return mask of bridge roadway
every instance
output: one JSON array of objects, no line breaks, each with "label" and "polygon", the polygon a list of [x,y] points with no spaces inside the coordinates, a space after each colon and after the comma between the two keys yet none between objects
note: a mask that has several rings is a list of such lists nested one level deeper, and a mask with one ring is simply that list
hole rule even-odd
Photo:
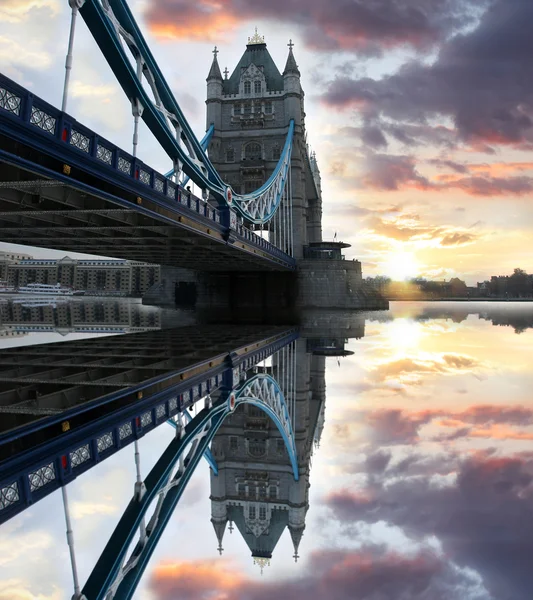
[{"label": "bridge roadway", "polygon": [[290,256],[239,223],[236,214],[226,207],[215,209],[132,156],[4,76],[0,74],[0,241],[135,260],[202,271],[286,271],[295,269],[295,260]]},{"label": "bridge roadway", "polygon": [[7,349],[0,352],[0,524],[146,433],[210,394],[232,389],[240,380],[242,374],[298,337],[297,330],[278,327],[199,326],[173,329]]}]

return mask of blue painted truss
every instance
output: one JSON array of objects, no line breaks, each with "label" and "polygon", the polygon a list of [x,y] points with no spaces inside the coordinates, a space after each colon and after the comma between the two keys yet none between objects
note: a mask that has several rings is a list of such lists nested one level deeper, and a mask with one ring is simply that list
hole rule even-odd
[{"label": "blue painted truss", "polygon": [[235,389],[224,392],[215,404],[202,410],[185,426],[181,420],[176,425],[176,438],[171,442],[144,481],[144,494],[134,495],[107,544],[83,589],[83,593],[89,600],[126,600],[132,598],[139,581],[154,550],[169,520],[198,464],[226,417],[241,404],[248,403],[258,407],[268,414],[278,428],[286,444],[295,479],[299,478],[294,435],[289,414],[282,391],[275,379],[266,374],[257,374]]},{"label": "blue painted truss", "polygon": [[[250,222],[258,224],[266,223],[272,219],[283,198],[288,192],[289,176],[294,130],[294,120],[290,121],[285,144],[278,163],[271,176],[265,184],[250,194],[237,194],[223,180],[207,156],[203,147],[194,134],[161,72],[125,0],[85,0],[80,12],[116,77],[133,106],[176,166],[206,193],[210,192],[221,204],[231,206]],[[150,92],[143,86],[143,79],[147,82]]]}]

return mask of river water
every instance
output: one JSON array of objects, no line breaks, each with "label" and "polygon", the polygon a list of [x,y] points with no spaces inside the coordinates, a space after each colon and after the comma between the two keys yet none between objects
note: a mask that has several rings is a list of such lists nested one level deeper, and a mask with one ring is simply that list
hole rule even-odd
[{"label": "river water", "polygon": [[[231,506],[205,461],[196,469],[150,560],[134,597],[143,600],[264,600],[272,598],[354,600],[530,600],[533,584],[533,304],[466,303],[392,303],[390,311],[358,316],[350,328],[342,321],[329,341],[323,330],[314,335],[308,327],[305,350],[317,359],[309,367],[310,388],[320,397],[312,433],[301,426],[301,435],[309,441],[308,456],[299,456],[309,467],[299,483],[284,491],[287,468],[273,467],[258,441],[253,449],[237,418],[215,439],[213,452],[229,477],[259,479],[264,471],[279,488],[268,504],[268,522],[257,530],[259,515],[242,519],[234,507],[219,543],[213,522],[221,505]],[[71,597],[73,589],[60,489],[0,526],[0,600],[61,600]],[[68,487],[78,571],[83,586],[133,494],[136,470],[130,445],[75,479]],[[174,436],[173,428],[160,426],[140,439],[141,470],[147,474]],[[57,333],[40,332],[37,343],[56,341]],[[242,448],[249,449],[245,460],[227,448]],[[258,560],[258,547],[271,551],[269,559]],[[62,334],[64,339],[84,334],[73,330]]]}]

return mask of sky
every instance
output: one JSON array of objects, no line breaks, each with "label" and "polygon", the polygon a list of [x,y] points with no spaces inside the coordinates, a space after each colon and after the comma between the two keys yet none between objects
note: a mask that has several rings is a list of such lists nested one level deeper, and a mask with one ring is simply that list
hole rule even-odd
[{"label": "sky", "polygon": [[[310,476],[309,507],[297,565],[292,559],[292,544],[288,531],[283,534],[262,576],[238,530],[224,535],[224,555],[218,556],[216,535],[210,522],[209,470],[204,460],[199,464],[150,561],[134,598],[141,600],[263,600],[274,598],[317,600],[530,600],[532,587],[533,419],[531,356],[533,345],[533,313],[530,305],[506,303],[480,304],[473,303],[391,303],[391,310],[366,316],[364,338],[346,343],[353,354],[340,360],[327,359],[325,425],[319,449],[314,451]],[[70,597],[72,585],[60,491],[56,491],[0,527],[0,600],[62,600]],[[135,467],[132,445],[70,482],[67,486],[80,580],[84,583],[133,493]],[[173,436],[171,428],[163,424],[140,440],[141,474],[146,474]]]},{"label": "sky", "polygon": [[[437,279],[459,276],[472,285],[495,274],[509,274],[517,267],[533,271],[533,160],[533,88],[530,72],[533,38],[530,34],[533,6],[529,0],[304,0],[253,0],[130,0],[130,5],[166,78],[199,139],[205,130],[205,88],[214,44],[219,48],[219,64],[232,70],[257,26],[280,70],[286,62],[288,39],[292,39],[306,97],[308,141],[316,152],[323,179],[324,238],[335,236],[353,245],[346,256],[362,260],[364,275],[382,274],[400,279],[417,275]],[[56,106],[60,106],[69,21],[68,2],[60,0],[2,0],[0,7],[0,62],[3,72]],[[81,18],[78,22],[68,112],[126,150],[131,147],[132,121],[130,106]],[[144,126],[140,136],[139,157],[165,173],[171,163]]]}]

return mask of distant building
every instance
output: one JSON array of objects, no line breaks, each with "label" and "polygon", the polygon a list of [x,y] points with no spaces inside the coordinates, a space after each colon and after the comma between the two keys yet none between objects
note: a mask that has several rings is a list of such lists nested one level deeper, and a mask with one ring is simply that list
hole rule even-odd
[{"label": "distant building", "polygon": [[67,256],[61,259],[35,259],[29,255],[9,253],[0,253],[0,279],[15,287],[19,287],[32,283],[54,284],[58,283],[71,288],[99,294],[114,293],[126,296],[141,296],[151,287],[160,281],[161,277],[160,266],[135,261],[95,259],[83,260],[74,259]]}]

